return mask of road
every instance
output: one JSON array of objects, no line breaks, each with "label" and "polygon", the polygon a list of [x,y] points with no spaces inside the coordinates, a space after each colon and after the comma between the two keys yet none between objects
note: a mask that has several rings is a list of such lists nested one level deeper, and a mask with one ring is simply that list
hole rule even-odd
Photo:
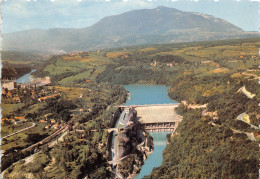
[{"label": "road", "polygon": [[241,87],[240,89],[247,97],[251,99],[255,97],[257,95],[250,93],[252,92],[247,91],[245,87],[246,86]]},{"label": "road", "polygon": [[[242,131],[236,129],[230,128],[233,132],[234,133],[242,133],[246,134],[248,138],[252,141],[256,141],[255,137],[254,137],[253,133],[250,133]],[[221,126],[212,122],[208,123],[211,124],[214,126],[220,127]]]},{"label": "road", "polygon": [[29,129],[33,127],[35,127],[36,124],[34,123],[32,123],[32,126],[25,128],[13,133],[6,136],[0,139],[3,139],[14,135]]},{"label": "road", "polygon": [[253,133],[244,132],[239,130],[233,129],[231,127],[231,130],[235,133],[242,133],[246,134],[251,141],[256,141],[255,137],[254,137]]},{"label": "road", "polygon": [[242,121],[248,124],[253,128],[258,129],[260,129],[260,128],[247,122],[243,120],[243,117],[247,114],[245,112],[237,116],[237,119]]},{"label": "road", "polygon": [[[21,151],[26,151],[36,147],[40,145],[42,145],[49,142],[50,139],[52,139],[58,135],[62,133],[63,133],[61,137],[58,139],[59,141],[63,139],[66,134],[66,132],[69,128],[69,123],[70,125],[71,119],[68,123],[68,124],[65,125],[59,129],[51,135],[44,139],[24,149]],[[28,158],[31,158],[35,155],[33,154],[25,158],[26,161]],[[56,140],[53,144],[52,142],[49,147],[54,147],[52,146],[56,144],[56,142],[55,144]],[[1,178],[3,178],[4,173],[6,170],[1,173]],[[18,161],[12,164],[11,166],[12,166],[20,161],[19,159]]]}]

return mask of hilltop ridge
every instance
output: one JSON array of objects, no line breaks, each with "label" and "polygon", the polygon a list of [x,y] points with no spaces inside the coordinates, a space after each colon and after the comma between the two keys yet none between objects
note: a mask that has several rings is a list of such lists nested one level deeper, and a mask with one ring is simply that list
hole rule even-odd
[{"label": "hilltop ridge", "polygon": [[42,29],[37,29],[3,34],[3,50],[30,51],[42,51],[52,53],[61,53],[82,50],[89,50],[119,47],[133,45],[156,44],[196,41],[202,41],[223,39],[238,38],[252,36],[256,36],[259,34],[252,32],[245,32],[240,28],[222,19],[212,16],[200,13],[190,12],[186,12],[175,9],[162,6],[158,6],[156,9],[147,9],[135,10],[116,15],[105,17],[92,26],[79,29],[74,28],[66,29],[60,28],[44,30]]}]

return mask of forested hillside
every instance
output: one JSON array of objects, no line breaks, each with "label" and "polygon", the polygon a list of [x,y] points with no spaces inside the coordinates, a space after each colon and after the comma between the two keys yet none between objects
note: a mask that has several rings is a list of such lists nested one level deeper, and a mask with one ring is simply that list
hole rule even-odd
[{"label": "forested hillside", "polygon": [[201,116],[201,110],[193,110],[182,113],[184,118],[177,131],[171,138],[170,144],[166,148],[164,152],[164,160],[162,166],[153,170],[152,174],[144,178],[162,178],[166,179],[171,178],[254,178],[258,178],[258,158],[260,157],[258,144],[248,139],[247,135],[242,133],[234,133],[230,128],[230,126],[214,124],[211,119],[207,119]]}]

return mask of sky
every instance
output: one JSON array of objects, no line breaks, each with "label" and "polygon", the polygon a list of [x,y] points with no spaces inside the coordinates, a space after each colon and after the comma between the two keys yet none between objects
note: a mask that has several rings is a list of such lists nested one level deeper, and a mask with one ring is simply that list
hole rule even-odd
[{"label": "sky", "polygon": [[123,13],[131,10],[140,9],[152,9],[161,6],[172,7],[183,11],[205,13],[225,20],[241,28],[246,31],[259,31],[260,23],[259,7],[258,4],[260,0],[1,0],[2,23],[1,27],[2,33],[6,33],[34,29],[65,28],[82,28],[90,26],[94,24],[104,17]]}]

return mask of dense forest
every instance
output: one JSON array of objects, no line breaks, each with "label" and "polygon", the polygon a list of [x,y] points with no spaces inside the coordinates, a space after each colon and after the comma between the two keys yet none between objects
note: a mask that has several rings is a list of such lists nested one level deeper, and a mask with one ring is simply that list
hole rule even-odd
[{"label": "dense forest", "polygon": [[172,137],[170,143],[166,148],[164,152],[164,158],[162,166],[153,170],[152,174],[144,178],[166,178],[164,179],[173,178],[258,178],[258,158],[260,157],[258,143],[249,140],[246,134],[239,133],[235,133],[228,127],[224,125],[213,125],[212,120],[203,118],[200,110],[189,110],[183,113],[184,119]]}]

